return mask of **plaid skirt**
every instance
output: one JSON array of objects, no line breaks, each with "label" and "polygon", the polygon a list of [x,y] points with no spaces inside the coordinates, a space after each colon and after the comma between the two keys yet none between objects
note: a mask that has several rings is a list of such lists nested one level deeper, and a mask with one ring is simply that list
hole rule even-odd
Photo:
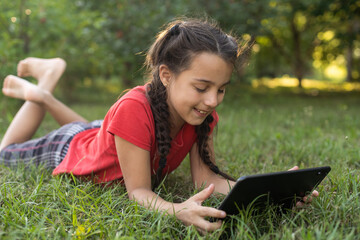
[{"label": "plaid skirt", "polygon": [[28,164],[43,165],[48,169],[53,169],[57,167],[64,158],[68,150],[71,141],[75,135],[83,131],[94,128],[100,128],[103,120],[97,120],[89,123],[79,122],[74,122],[64,125],[58,129],[51,132],[45,136],[27,141],[23,143],[12,144],[4,148],[0,153],[0,164],[10,167],[15,167],[21,164],[27,166]]}]

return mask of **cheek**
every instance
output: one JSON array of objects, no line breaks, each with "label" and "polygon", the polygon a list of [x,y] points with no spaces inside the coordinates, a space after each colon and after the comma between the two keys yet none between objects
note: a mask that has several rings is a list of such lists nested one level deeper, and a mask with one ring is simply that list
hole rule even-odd
[{"label": "cheek", "polygon": [[183,92],[175,89],[173,89],[170,96],[169,97],[170,103],[174,109],[175,111],[179,113],[183,111],[183,110],[187,104],[187,98],[186,94],[183,94]]},{"label": "cheek", "polygon": [[192,104],[198,100],[199,98],[198,94],[193,90],[183,86],[177,86],[172,89],[172,98],[174,101],[174,103],[185,105]]},{"label": "cheek", "polygon": [[181,94],[177,95],[176,95],[173,100],[173,104],[175,104],[178,109],[185,109],[192,106],[196,104],[194,100],[194,97],[188,94],[180,95]]}]

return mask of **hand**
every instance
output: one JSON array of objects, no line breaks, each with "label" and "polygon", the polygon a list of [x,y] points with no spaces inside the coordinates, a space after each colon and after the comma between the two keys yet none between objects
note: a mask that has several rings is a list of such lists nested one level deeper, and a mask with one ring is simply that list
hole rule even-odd
[{"label": "hand", "polygon": [[[314,197],[318,197],[319,195],[318,191],[314,190],[311,194],[312,195],[304,196],[302,200],[303,201],[300,201],[296,203],[296,207],[301,207],[299,208],[306,206],[307,204],[311,204],[312,201]],[[299,168],[298,166],[294,166],[294,167],[288,170],[289,171],[298,170]]]},{"label": "hand", "polygon": [[182,221],[186,225],[194,225],[202,233],[210,232],[220,228],[222,224],[222,221],[212,222],[205,220],[205,217],[221,218],[225,218],[226,214],[224,211],[218,210],[214,208],[201,206],[202,202],[208,198],[215,190],[214,184],[210,184],[207,188],[198,193],[179,205],[179,209],[178,207],[175,214],[178,219]]}]

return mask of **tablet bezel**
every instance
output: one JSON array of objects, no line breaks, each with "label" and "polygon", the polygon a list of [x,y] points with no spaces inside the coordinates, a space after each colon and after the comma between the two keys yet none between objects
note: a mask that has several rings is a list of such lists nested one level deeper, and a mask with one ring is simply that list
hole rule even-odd
[{"label": "tablet bezel", "polygon": [[331,169],[328,165],[323,167],[319,167],[288,171],[274,172],[270,173],[245,176],[238,179],[235,185],[219,206],[218,209],[225,211],[229,215],[238,214],[240,210],[245,210],[250,205],[258,208],[262,208],[269,204],[273,204],[281,206],[283,208],[291,208],[295,202],[296,198],[300,198],[313,191],[327,175]]}]

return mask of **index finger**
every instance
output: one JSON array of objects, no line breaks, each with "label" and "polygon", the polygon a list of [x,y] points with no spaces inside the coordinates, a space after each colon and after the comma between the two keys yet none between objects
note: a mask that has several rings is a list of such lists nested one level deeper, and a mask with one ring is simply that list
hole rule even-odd
[{"label": "index finger", "polygon": [[215,186],[214,188],[214,184],[210,184],[209,186],[198,193],[191,197],[191,199],[197,202],[201,203],[205,200],[210,197],[210,195],[214,192]]}]

